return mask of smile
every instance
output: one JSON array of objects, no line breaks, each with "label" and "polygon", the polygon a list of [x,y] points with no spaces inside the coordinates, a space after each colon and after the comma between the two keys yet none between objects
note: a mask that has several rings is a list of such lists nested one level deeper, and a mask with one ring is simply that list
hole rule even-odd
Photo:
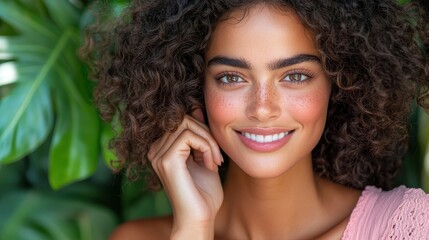
[{"label": "smile", "polygon": [[288,135],[291,131],[287,131],[289,132],[283,132],[275,134],[269,135],[261,135],[245,132],[241,132],[241,135],[253,141],[260,143],[270,143],[282,139]]},{"label": "smile", "polygon": [[277,150],[281,148],[287,144],[295,131],[294,130],[266,129],[262,129],[244,129],[236,132],[239,138],[244,145],[248,148],[254,151],[259,152],[272,152]]}]

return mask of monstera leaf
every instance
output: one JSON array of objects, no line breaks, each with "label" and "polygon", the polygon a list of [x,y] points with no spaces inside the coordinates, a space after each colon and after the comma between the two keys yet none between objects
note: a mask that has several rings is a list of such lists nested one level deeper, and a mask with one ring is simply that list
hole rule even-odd
[{"label": "monstera leaf", "polygon": [[87,72],[85,66],[78,58],[76,53],[81,44],[81,33],[79,25],[82,10],[66,0],[0,0],[0,89],[7,89],[0,92],[0,164],[7,164],[21,159],[37,149],[44,142],[50,140],[50,165],[49,178],[52,187],[59,188],[74,181],[85,178],[93,173],[97,165],[100,150],[100,121],[96,111],[91,102],[92,83],[87,79]]}]

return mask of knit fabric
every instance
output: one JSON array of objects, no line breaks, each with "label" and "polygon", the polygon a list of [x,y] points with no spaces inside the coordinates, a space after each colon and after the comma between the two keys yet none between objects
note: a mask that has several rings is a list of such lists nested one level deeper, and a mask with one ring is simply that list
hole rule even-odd
[{"label": "knit fabric", "polygon": [[352,213],[348,224],[342,238],[344,240],[368,239],[370,240],[374,239],[403,240],[429,240],[429,195],[425,194],[421,189],[410,189],[402,186],[389,191],[385,191],[368,185],[362,193],[355,208]]}]

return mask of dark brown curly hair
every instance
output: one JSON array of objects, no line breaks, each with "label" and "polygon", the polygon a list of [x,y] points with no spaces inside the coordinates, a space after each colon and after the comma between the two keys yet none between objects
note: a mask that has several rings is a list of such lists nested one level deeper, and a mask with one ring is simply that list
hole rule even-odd
[{"label": "dark brown curly hair", "polygon": [[425,109],[429,109],[429,70],[427,54],[429,28],[421,9],[416,6],[400,6],[391,0],[338,0],[334,1],[290,0],[147,0],[133,2],[120,20],[108,23],[98,23],[89,28],[84,48],[85,56],[92,68],[92,76],[98,83],[94,94],[103,118],[108,121],[119,120],[120,130],[112,145],[118,157],[119,169],[125,168],[130,177],[140,176],[145,169],[149,169],[152,179],[156,179],[147,161],[147,153],[151,144],[166,132],[175,130],[186,114],[191,113],[194,108],[205,106],[202,88],[204,67],[204,50],[217,23],[234,10],[262,3],[296,11],[303,24],[315,35],[316,43],[322,57],[322,64],[332,83],[332,89],[327,122],[323,136],[313,152],[314,170],[323,177],[338,183],[360,189],[369,184],[388,189],[398,170],[407,145],[408,121],[413,100]]}]

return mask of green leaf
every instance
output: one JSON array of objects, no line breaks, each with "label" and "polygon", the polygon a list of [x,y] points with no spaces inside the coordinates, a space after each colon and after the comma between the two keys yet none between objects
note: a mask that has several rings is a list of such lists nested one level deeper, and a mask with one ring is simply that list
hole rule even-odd
[{"label": "green leaf", "polygon": [[16,2],[5,1],[1,1],[0,14],[0,18],[7,22],[19,32],[27,34],[33,36],[32,41],[42,38],[43,39],[55,39],[57,34],[52,30],[57,28],[46,18],[37,14],[29,9],[20,5]]},{"label": "green leaf", "polygon": [[0,119],[0,163],[6,164],[20,159],[35,149],[45,140],[51,129],[53,124],[53,112],[50,100],[50,94],[48,86],[41,84],[42,77],[39,81],[21,83],[14,88],[11,93],[0,101],[0,111],[3,115]]},{"label": "green leaf", "polygon": [[[76,52],[81,43],[78,27],[80,13],[69,1],[47,0],[28,1],[24,0],[15,1],[1,0],[0,16],[1,20],[8,23],[19,35],[0,36],[0,59],[14,59],[13,65],[17,73],[16,79],[1,81],[3,85],[16,81],[17,89],[23,86],[29,86],[25,94],[18,95],[8,90],[5,98],[0,100],[0,107],[4,109],[12,107],[13,110],[6,111],[6,117],[0,120],[0,138],[1,142],[0,151],[0,162],[10,162],[15,161],[32,152],[45,141],[48,134],[52,132],[55,118],[55,126],[52,138],[52,144],[47,147],[50,157],[49,179],[52,187],[57,188],[87,177],[93,173],[97,165],[100,148],[99,143],[99,119],[94,108],[89,101],[92,85],[88,79],[82,63],[77,57]],[[31,134],[28,139],[22,138],[23,134],[16,136],[21,131],[31,133],[32,127],[44,133],[37,135],[37,142]],[[42,122],[39,116],[46,111],[38,105],[40,98],[44,100],[44,104],[50,107]],[[38,112],[33,117],[32,122],[28,120],[33,112]]]},{"label": "green leaf", "polygon": [[50,107],[50,96],[48,86],[44,83],[59,57],[62,49],[65,47],[67,42],[70,37],[70,31],[65,31],[54,48],[51,53],[43,64],[35,77],[33,81],[24,82],[20,83],[16,90],[0,102],[0,111],[6,115],[0,121],[0,162],[6,163],[15,161],[32,151],[37,147],[46,136],[52,125],[52,111]]},{"label": "green leaf", "polygon": [[15,59],[19,59],[20,63],[23,64],[22,61],[32,62],[32,64],[39,64],[47,59],[47,58],[52,52],[52,47],[45,43],[40,44],[36,42],[29,42],[28,36],[24,35],[20,35],[18,36],[6,36],[0,37],[0,51],[1,55],[0,56],[3,59],[11,59],[12,57]]},{"label": "green leaf", "polygon": [[74,181],[88,177],[95,171],[98,162],[99,140],[99,120],[95,108],[82,99],[73,82],[69,75],[65,72],[60,71],[61,80],[62,94],[55,94],[56,104],[56,110],[58,114],[53,137],[50,153],[50,166],[49,179],[53,188],[57,189]]},{"label": "green leaf", "polygon": [[29,239],[49,239],[74,240],[76,239],[89,240],[107,239],[109,235],[117,223],[117,219],[111,211],[103,207],[77,200],[73,200],[52,194],[41,194],[35,191],[16,191],[0,197],[0,239],[28,240]]},{"label": "green leaf", "polygon": [[17,34],[15,30],[15,29],[5,22],[0,20],[0,35],[15,35]]},{"label": "green leaf", "polygon": [[58,26],[67,28],[68,27],[75,25],[79,22],[79,14],[77,10],[67,1],[66,2],[62,1],[54,0],[45,0],[46,7],[47,7],[50,15],[53,20]]},{"label": "green leaf", "polygon": [[165,191],[152,191],[147,189],[145,180],[143,178],[135,182],[129,182],[125,184],[123,188],[122,205],[125,220],[130,220],[140,218],[147,218],[152,217],[163,216],[171,214],[172,210],[168,199]]}]

